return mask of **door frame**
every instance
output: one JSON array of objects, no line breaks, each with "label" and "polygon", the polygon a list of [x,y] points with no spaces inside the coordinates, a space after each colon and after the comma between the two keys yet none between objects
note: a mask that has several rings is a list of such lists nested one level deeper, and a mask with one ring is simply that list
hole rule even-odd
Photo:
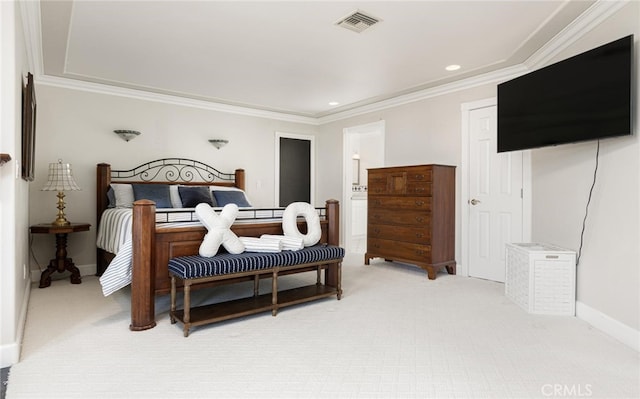
[{"label": "door frame", "polygon": [[[469,149],[470,145],[469,141],[470,137],[470,112],[477,109],[495,106],[497,107],[497,98],[494,97],[485,99],[461,104],[461,114],[462,118],[461,129],[461,187],[460,204],[461,226],[461,259],[457,267],[457,274],[469,277],[469,219],[470,205],[468,202],[469,198],[469,182],[470,170]],[[523,151],[522,163],[523,183],[522,235],[524,243],[531,241],[532,219],[532,186],[531,163],[531,150]]]},{"label": "door frame", "polygon": [[274,206],[277,207],[279,203],[280,170],[280,139],[285,138],[310,141],[310,199],[311,205],[315,207],[316,198],[315,197],[315,177],[316,173],[315,171],[316,159],[315,140],[315,136],[283,132],[275,131],[275,157],[274,189]]},{"label": "door frame", "polygon": [[[377,131],[382,142],[382,152],[379,166],[383,166],[385,161],[384,155],[385,129],[386,124],[385,120],[380,120],[375,122],[343,128],[343,194],[341,210],[342,217],[341,224],[341,235],[344,247],[348,252],[351,248],[352,244],[352,215],[351,208],[352,184],[353,170],[352,166],[354,150],[351,144],[351,138],[356,135],[368,134]],[[366,182],[360,182],[361,185],[366,185]]]}]

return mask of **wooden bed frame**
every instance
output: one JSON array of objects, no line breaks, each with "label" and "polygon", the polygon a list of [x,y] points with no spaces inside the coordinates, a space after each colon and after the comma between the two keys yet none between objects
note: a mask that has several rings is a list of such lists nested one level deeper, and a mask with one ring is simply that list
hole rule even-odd
[{"label": "wooden bed frame", "polygon": [[[131,330],[140,331],[155,327],[155,296],[169,294],[171,290],[171,282],[167,266],[170,259],[175,257],[197,254],[206,230],[203,226],[176,227],[168,228],[156,224],[156,210],[154,201],[144,200],[134,201],[132,234],[133,240],[133,264],[131,290]],[[205,164],[192,160],[176,158],[168,158],[149,162],[129,170],[113,170],[109,164],[101,163],[97,165],[97,223],[98,229],[102,214],[108,207],[107,192],[111,183],[136,184],[160,184],[217,185],[244,189],[245,183],[244,169],[237,169],[233,174],[221,172]],[[339,202],[335,200],[327,200],[320,218],[322,233],[320,242],[339,246]],[[283,234],[281,221],[255,219],[255,222],[244,219],[240,222],[234,223],[231,228],[238,236],[258,237],[264,234]],[[115,255],[97,247],[97,275],[101,275]],[[337,287],[339,278],[334,268],[324,268],[325,285]],[[193,289],[252,280],[251,276],[236,279],[193,285]],[[298,226],[301,232],[306,232],[306,223],[302,220]]]}]

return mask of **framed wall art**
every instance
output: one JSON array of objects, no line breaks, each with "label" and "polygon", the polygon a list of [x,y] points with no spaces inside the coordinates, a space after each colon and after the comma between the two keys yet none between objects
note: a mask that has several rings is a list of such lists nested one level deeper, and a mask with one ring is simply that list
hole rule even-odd
[{"label": "framed wall art", "polygon": [[28,72],[26,86],[23,86],[22,129],[22,179],[29,181],[33,181],[35,177],[35,142],[36,120],[36,102],[33,75]]}]

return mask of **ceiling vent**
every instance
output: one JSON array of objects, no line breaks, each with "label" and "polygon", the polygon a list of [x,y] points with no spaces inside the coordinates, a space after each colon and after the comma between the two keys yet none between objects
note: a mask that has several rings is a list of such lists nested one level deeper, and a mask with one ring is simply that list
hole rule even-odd
[{"label": "ceiling vent", "polygon": [[381,21],[381,20],[365,13],[359,10],[356,10],[345,17],[336,22],[336,25],[340,26],[358,33],[360,33]]}]

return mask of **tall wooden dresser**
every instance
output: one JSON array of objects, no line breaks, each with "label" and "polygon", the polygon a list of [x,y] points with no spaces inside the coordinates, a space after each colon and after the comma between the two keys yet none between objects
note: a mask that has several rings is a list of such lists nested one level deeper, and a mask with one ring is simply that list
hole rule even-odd
[{"label": "tall wooden dresser", "polygon": [[365,264],[369,265],[370,259],[377,257],[416,265],[426,270],[429,279],[435,279],[438,271],[444,267],[449,274],[456,274],[455,247],[455,166],[435,165],[408,166],[368,169],[368,198],[367,251],[365,255]]}]

